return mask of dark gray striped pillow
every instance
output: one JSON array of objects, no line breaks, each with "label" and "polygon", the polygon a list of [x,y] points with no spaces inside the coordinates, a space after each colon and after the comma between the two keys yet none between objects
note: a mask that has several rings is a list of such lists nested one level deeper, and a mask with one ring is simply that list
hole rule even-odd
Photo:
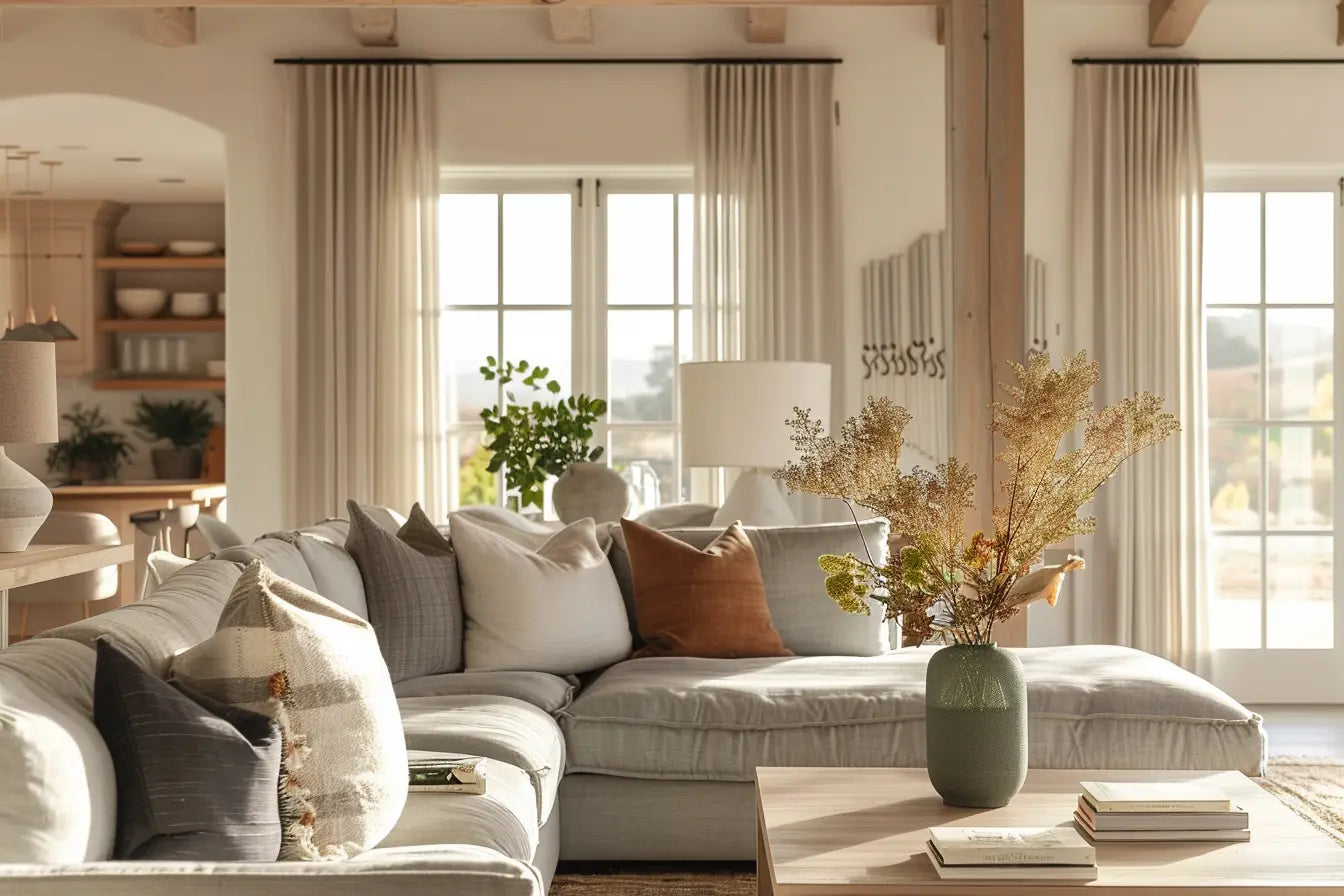
[{"label": "dark gray striped pillow", "polygon": [[264,715],[219,703],[202,695],[185,693],[145,670],[105,639],[98,640],[93,705],[95,722],[111,753],[117,782],[117,816],[115,856],[123,859],[207,861],[275,861],[280,850],[281,830],[278,799],[282,739],[274,723]]},{"label": "dark gray striped pillow", "polygon": [[435,674],[460,671],[463,665],[463,613],[456,557],[449,539],[436,528],[417,503],[412,509],[409,518],[395,535],[379,525],[363,506],[349,500],[350,529],[345,546],[358,565],[364,585],[369,620],[394,683]]}]

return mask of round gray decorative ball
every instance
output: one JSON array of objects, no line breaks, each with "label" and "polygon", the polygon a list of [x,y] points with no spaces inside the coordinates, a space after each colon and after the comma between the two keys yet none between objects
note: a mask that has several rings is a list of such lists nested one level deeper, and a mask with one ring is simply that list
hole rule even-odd
[{"label": "round gray decorative ball", "polygon": [[570,465],[560,476],[553,487],[552,500],[556,512],[562,522],[569,523],[586,518],[591,518],[600,523],[617,521],[627,513],[631,505],[631,494],[628,484],[619,474],[604,464],[588,462],[578,462]]}]

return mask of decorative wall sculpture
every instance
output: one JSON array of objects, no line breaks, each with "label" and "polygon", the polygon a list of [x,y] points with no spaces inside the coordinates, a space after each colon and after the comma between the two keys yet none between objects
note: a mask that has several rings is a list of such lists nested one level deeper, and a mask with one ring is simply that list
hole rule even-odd
[{"label": "decorative wall sculpture", "polygon": [[[945,231],[922,235],[905,251],[864,265],[862,280],[862,311],[861,382],[862,396],[886,395],[911,411],[913,418],[906,432],[907,455],[923,466],[944,461],[948,452],[948,389],[952,347],[950,341],[951,280]],[[1046,304],[1046,263],[1029,255],[1025,258],[1026,352],[1049,350]]]}]

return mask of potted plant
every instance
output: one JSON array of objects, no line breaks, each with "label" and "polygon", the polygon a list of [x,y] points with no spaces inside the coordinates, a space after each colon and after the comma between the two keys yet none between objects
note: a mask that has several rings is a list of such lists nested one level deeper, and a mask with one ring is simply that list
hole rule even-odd
[{"label": "potted plant", "polygon": [[168,441],[172,448],[157,448],[150,452],[156,479],[192,480],[200,478],[202,465],[202,448],[214,423],[207,401],[182,399],[154,403],[142,395],[135,406],[135,416],[127,421],[146,442]]},{"label": "potted plant", "polygon": [[[838,438],[823,436],[822,424],[800,408],[790,422],[800,457],[777,474],[789,487],[868,508],[888,520],[903,546],[886,558],[827,555],[820,558],[827,594],[849,612],[869,614],[874,600],[918,643],[935,639],[951,645],[931,656],[926,677],[926,728],[928,771],[933,786],[950,806],[1002,807],[1015,795],[1025,779],[1027,755],[1026,696],[1020,660],[994,643],[994,628],[1038,600],[1054,606],[1065,574],[1084,567],[1081,558],[1032,571],[1047,547],[1094,531],[1095,519],[1078,513],[1126,460],[1177,432],[1178,422],[1151,393],[1139,393],[1096,410],[1090,392],[1099,379],[1099,367],[1080,352],[1056,370],[1045,353],[1034,353],[1026,365],[1011,364],[1017,382],[1003,386],[1013,403],[993,403],[991,430],[1000,449],[995,458],[1009,473],[993,505],[993,532],[966,533],[965,522],[975,503],[975,475],[956,457],[930,471],[903,472],[898,462],[910,413],[886,397],[870,398],[859,416],[846,422]],[[1079,448],[1061,451],[1061,446],[1080,425],[1084,430]]]},{"label": "potted plant", "polygon": [[[506,389],[507,404],[481,410],[487,441],[483,446],[492,454],[487,469],[492,474],[504,469],[507,489],[518,496],[519,509],[527,507],[543,508],[546,481],[551,477],[562,475],[573,463],[595,463],[603,453],[603,447],[589,448],[588,443],[593,435],[593,424],[606,412],[607,402],[580,394],[549,403],[536,398],[520,402],[514,390]],[[501,363],[490,355],[480,370],[485,379],[507,385],[516,381],[536,395],[545,394],[558,395],[562,388],[557,380],[548,380],[549,369],[522,361]]]},{"label": "potted plant", "polygon": [[123,433],[110,428],[110,424],[99,407],[85,408],[77,404],[60,418],[73,429],[70,434],[53,445],[47,452],[46,461],[49,471],[62,473],[72,481],[89,482],[116,478],[122,463],[134,453],[134,447]]}]

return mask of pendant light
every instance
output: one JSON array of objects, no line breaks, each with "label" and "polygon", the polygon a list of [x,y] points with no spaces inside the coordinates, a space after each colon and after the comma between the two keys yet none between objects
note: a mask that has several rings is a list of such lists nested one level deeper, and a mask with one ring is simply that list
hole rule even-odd
[{"label": "pendant light", "polygon": [[[48,185],[47,189],[48,207],[48,232],[47,255],[49,282],[49,289],[54,288],[55,278],[55,234],[54,183],[55,169],[63,163],[58,160],[44,160],[39,163],[48,168]],[[56,341],[77,341],[77,335],[58,319],[55,303],[50,306],[49,320],[40,326]]]},{"label": "pendant light", "polygon": [[[8,332],[4,338],[11,341],[44,342],[56,341],[37,321],[32,304],[31,279],[31,237],[32,233],[31,222],[32,200],[33,192],[31,188],[31,157],[37,153],[33,150],[26,150],[19,155],[25,163],[26,174],[25,230],[24,275],[26,307],[26,319],[24,323]],[[5,167],[6,195],[6,222],[8,228],[9,220],[9,161],[12,157],[7,154]]]}]

